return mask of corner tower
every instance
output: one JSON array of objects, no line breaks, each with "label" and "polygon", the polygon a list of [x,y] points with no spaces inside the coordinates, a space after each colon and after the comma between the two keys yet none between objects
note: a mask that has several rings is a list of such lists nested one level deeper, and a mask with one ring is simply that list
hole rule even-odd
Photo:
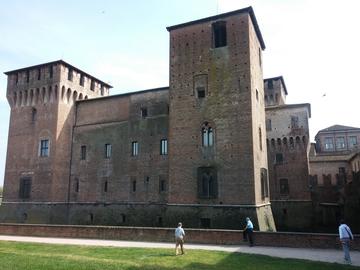
[{"label": "corner tower", "polygon": [[[7,93],[7,98],[11,108],[7,156],[5,172],[3,209],[5,213],[4,218],[9,221],[37,222],[39,220],[56,223],[56,216],[63,215],[50,210],[52,205],[62,205],[68,201],[68,192],[71,157],[71,146],[72,128],[74,124],[74,107],[76,100],[92,98],[107,95],[111,86],[61,60],[60,60],[15,70],[4,73],[8,76]],[[39,206],[47,202],[48,210]]]},{"label": "corner tower", "polygon": [[169,211],[192,226],[238,228],[247,216],[251,216],[259,230],[275,230],[269,199],[267,160],[263,79],[261,54],[265,46],[253,10],[247,8],[167,28],[170,33],[170,77],[169,156]]}]

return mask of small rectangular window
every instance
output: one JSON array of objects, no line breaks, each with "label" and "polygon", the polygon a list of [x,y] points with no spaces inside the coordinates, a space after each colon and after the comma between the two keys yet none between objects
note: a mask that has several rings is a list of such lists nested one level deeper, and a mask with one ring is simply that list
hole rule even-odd
[{"label": "small rectangular window", "polygon": [[350,148],[351,148],[357,145],[357,137],[355,136],[350,136],[348,139],[348,143]]},{"label": "small rectangular window", "polygon": [[337,137],[336,140],[336,148],[339,149],[345,149],[345,138],[343,137]]},{"label": "small rectangular window", "polygon": [[29,83],[30,77],[30,72],[28,69],[26,72],[26,82]]},{"label": "small rectangular window", "polygon": [[299,125],[298,121],[299,123],[299,118],[296,116],[291,116],[291,128],[299,128]]},{"label": "small rectangular window", "polygon": [[289,194],[289,186],[288,179],[280,179],[280,194],[285,195]]},{"label": "small rectangular window", "polygon": [[222,21],[220,21],[212,24],[213,36],[213,46],[214,48],[223,47],[227,45],[227,39],[226,26],[226,22]]},{"label": "small rectangular window", "polygon": [[86,160],[86,158],[87,150],[85,145],[82,145],[81,148],[81,160]]},{"label": "small rectangular window", "polygon": [[205,98],[206,93],[205,91],[205,87],[198,87],[197,90],[197,98],[202,99],[200,98]]},{"label": "small rectangular window", "polygon": [[73,80],[73,71],[70,67],[68,70],[68,80],[71,81]]},{"label": "small rectangular window", "polygon": [[167,155],[168,151],[168,146],[167,139],[162,139],[160,142],[160,155]]},{"label": "small rectangular window", "polygon": [[333,150],[334,147],[333,142],[333,138],[329,137],[325,138],[325,150]]},{"label": "small rectangular window", "polygon": [[283,162],[283,154],[281,153],[277,153],[275,157],[276,163],[277,164],[282,164]]},{"label": "small rectangular window", "polygon": [[80,76],[80,80],[79,84],[82,86],[84,86],[84,76],[82,73]]},{"label": "small rectangular window", "polygon": [[139,145],[137,141],[133,141],[131,145],[132,147],[132,156],[137,156],[139,152]]},{"label": "small rectangular window", "polygon": [[271,131],[272,129],[272,124],[271,119],[266,119],[266,131]]},{"label": "small rectangular window", "polygon": [[104,192],[107,192],[108,190],[108,181],[105,181],[104,184]]},{"label": "small rectangular window", "polygon": [[51,64],[49,67],[49,77],[52,78],[53,76],[53,67]]},{"label": "small rectangular window", "polygon": [[48,157],[49,155],[49,140],[47,139],[43,140],[41,140],[40,143],[40,149],[39,153],[41,157]]},{"label": "small rectangular window", "polygon": [[39,68],[38,71],[38,78],[36,79],[41,80],[41,68]]},{"label": "small rectangular window", "polygon": [[273,81],[272,80],[268,80],[267,83],[268,89],[273,89]]},{"label": "small rectangular window", "polygon": [[105,158],[107,159],[111,158],[112,150],[112,145],[110,144],[105,144]]},{"label": "small rectangular window", "polygon": [[141,108],[141,116],[142,118],[146,118],[148,115],[148,113],[147,108]]},{"label": "small rectangular window", "polygon": [[31,178],[29,177],[22,177],[24,178],[20,178],[19,196],[20,199],[29,199],[31,194]]},{"label": "small rectangular window", "polygon": [[95,87],[95,82],[96,81],[92,80],[91,79],[90,90],[94,91]]},{"label": "small rectangular window", "polygon": [[132,180],[132,192],[136,192],[136,180]]},{"label": "small rectangular window", "polygon": [[159,185],[159,190],[160,192],[164,192],[166,189],[166,187],[165,180],[161,179]]}]

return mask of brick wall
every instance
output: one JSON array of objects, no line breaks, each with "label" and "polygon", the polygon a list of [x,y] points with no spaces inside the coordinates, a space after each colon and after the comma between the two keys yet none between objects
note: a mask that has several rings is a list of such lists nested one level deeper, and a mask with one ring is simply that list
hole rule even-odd
[{"label": "brick wall", "polygon": [[[47,237],[59,237],[101,239],[141,241],[172,242],[174,237],[174,228],[138,227],[124,227],[102,226],[79,226],[57,225],[10,224],[3,224],[0,224],[0,234],[5,235],[30,236]],[[287,247],[302,248],[326,248],[336,249],[340,248],[339,240],[336,234],[295,233],[291,232],[259,232],[254,232],[255,244],[261,246]],[[245,243],[242,240],[242,231],[238,230],[219,230],[197,229],[189,229],[185,228],[186,236],[186,242],[192,243],[211,244],[241,245]],[[355,235],[355,239],[352,243],[352,249],[360,250],[360,235]]]}]

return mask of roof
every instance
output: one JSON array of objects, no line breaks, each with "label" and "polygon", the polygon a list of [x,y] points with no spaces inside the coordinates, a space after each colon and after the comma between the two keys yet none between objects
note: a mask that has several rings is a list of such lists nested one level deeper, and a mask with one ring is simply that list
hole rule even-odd
[{"label": "roof", "polygon": [[359,130],[360,132],[360,128],[347,126],[341,125],[334,125],[329,127],[328,127],[319,131],[318,133],[323,132],[329,132],[340,131],[355,130]]},{"label": "roof", "polygon": [[268,78],[264,79],[264,83],[266,81],[272,80],[276,81],[280,79],[282,84],[284,88],[285,94],[288,95],[287,89],[284,81],[283,76],[278,76],[276,77]]},{"label": "roof", "polygon": [[11,74],[20,72],[31,69],[39,68],[50,65],[61,64],[71,68],[76,71],[82,73],[88,77],[92,78],[93,79],[110,88],[114,88],[112,86],[105,82],[89,74],[70,64],[61,59],[55,61],[44,63],[36,65],[18,69],[5,72],[4,73],[5,75],[9,75]]},{"label": "roof", "polygon": [[88,102],[92,101],[108,99],[115,98],[123,97],[140,94],[146,94],[144,93],[163,91],[168,91],[169,89],[169,87],[167,85],[166,87],[162,87],[150,89],[135,91],[121,94],[105,96],[101,97],[94,98],[88,99],[79,100],[75,101],[78,103],[83,102]]},{"label": "roof", "polygon": [[265,107],[265,108],[266,111],[271,110],[288,109],[291,108],[296,108],[307,107],[309,114],[309,118],[311,118],[311,107],[310,103],[301,103],[297,104],[286,104],[274,106]]},{"label": "roof", "polygon": [[201,19],[188,22],[168,27],[166,28],[169,32],[173,30],[177,29],[196,24],[203,23],[203,22],[212,21],[225,18],[234,15],[243,13],[247,13],[249,14],[253,24],[262,49],[264,50],[265,48],[265,44],[260,30],[254,13],[253,8],[251,6],[233,11],[212,16]]}]

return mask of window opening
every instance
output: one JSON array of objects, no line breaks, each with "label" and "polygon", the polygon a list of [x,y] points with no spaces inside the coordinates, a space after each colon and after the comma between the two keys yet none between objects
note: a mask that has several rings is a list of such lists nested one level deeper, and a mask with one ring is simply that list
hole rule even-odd
[{"label": "window opening", "polygon": [[48,157],[49,155],[49,140],[47,139],[43,140],[41,140],[40,143],[40,156],[43,157]]},{"label": "window opening", "polygon": [[167,139],[162,139],[160,142],[160,154],[163,155],[167,155],[168,153],[168,144]]},{"label": "window opening", "polygon": [[139,152],[139,145],[137,141],[133,141],[132,144],[132,156],[137,156]]},{"label": "window opening", "polygon": [[112,148],[111,144],[105,144],[105,158],[109,159],[111,156],[112,152]]},{"label": "window opening", "polygon": [[223,47],[227,45],[227,39],[226,26],[226,22],[222,21],[220,21],[212,24],[213,36],[213,46],[214,48]]}]

